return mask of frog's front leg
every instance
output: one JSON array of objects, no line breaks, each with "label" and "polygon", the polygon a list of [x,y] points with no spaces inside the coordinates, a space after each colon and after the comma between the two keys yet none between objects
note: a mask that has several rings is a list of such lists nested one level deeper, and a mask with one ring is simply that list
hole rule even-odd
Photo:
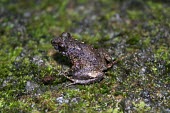
[{"label": "frog's front leg", "polygon": [[109,53],[108,52],[101,48],[97,50],[99,51],[99,52],[102,57],[106,60],[107,64],[107,68],[113,67],[112,66],[114,63]]}]

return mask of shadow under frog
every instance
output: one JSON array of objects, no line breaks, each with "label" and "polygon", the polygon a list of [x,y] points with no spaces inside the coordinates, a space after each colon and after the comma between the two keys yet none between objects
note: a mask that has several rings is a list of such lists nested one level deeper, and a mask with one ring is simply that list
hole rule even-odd
[{"label": "shadow under frog", "polygon": [[63,56],[63,55],[64,54],[60,53],[57,52],[52,55],[52,56],[55,61],[58,61],[56,62],[62,65],[65,65],[69,67],[73,66],[72,65],[70,60],[67,56]]},{"label": "shadow under frog", "polygon": [[[113,62],[109,54],[103,49],[96,49],[94,48],[90,45],[85,44],[74,39],[70,34],[71,33],[64,32],[58,37],[54,38],[51,42],[52,46],[61,54],[69,58],[70,61],[72,65],[70,71],[66,74],[63,75],[74,83],[72,84],[88,84],[101,81],[103,79],[104,75],[104,71],[111,67],[113,64]],[[70,75],[72,76],[67,76]]]}]

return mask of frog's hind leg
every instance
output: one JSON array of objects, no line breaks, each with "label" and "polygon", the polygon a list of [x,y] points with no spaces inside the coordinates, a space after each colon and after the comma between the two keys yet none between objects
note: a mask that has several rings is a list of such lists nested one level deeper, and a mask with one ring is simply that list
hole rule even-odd
[{"label": "frog's hind leg", "polygon": [[65,86],[67,87],[73,85],[79,84],[84,85],[93,83],[98,82],[102,79],[101,77],[101,79],[97,78],[86,80],[77,80],[69,78],[68,79],[74,82],[67,85]]},{"label": "frog's hind leg", "polygon": [[66,76],[64,73],[64,76],[68,79],[74,83],[69,84],[68,87],[69,85],[80,84],[89,84],[101,81],[101,80],[103,77],[104,73],[99,71],[98,70],[93,68],[94,67],[87,67],[89,68],[84,68],[78,71],[71,76],[72,77]]},{"label": "frog's hind leg", "polygon": [[100,78],[95,78],[87,80],[76,80],[75,79],[74,84],[89,84],[101,81],[101,79],[104,77]]},{"label": "frog's hind leg", "polygon": [[68,84],[67,86],[78,84],[85,85],[86,84],[90,84],[101,81],[103,78],[103,76],[98,77],[86,80],[79,80],[71,78],[67,76],[64,76],[67,78],[73,82],[73,83]]}]

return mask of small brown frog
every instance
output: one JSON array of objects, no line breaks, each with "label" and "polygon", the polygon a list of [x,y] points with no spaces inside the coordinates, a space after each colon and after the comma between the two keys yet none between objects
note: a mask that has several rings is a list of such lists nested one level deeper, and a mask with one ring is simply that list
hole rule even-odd
[{"label": "small brown frog", "polygon": [[66,56],[70,58],[72,65],[73,63],[71,70],[69,71],[70,77],[65,75],[63,75],[69,79],[69,80],[73,81],[73,84],[88,84],[100,81],[103,78],[104,74],[103,70],[104,71],[111,67],[113,64],[112,60],[108,53],[102,49],[96,49],[91,46],[78,41],[72,38],[73,37],[69,34],[71,33],[64,32],[58,37],[54,38],[51,42],[51,43],[54,47],[57,50],[61,53]]}]

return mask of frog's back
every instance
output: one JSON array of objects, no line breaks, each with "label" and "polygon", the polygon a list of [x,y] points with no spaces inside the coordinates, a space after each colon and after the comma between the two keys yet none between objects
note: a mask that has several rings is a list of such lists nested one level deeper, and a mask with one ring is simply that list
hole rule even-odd
[{"label": "frog's back", "polygon": [[73,64],[77,62],[78,62],[79,66],[82,66],[77,68],[92,67],[96,69],[99,68],[97,69],[104,70],[106,68],[106,64],[107,65],[105,60],[98,50],[92,47],[91,45],[85,44],[76,40],[72,38],[73,39],[71,39],[67,42],[68,48],[67,52],[68,54],[68,58],[69,56]]},{"label": "frog's back", "polygon": [[83,44],[81,47],[81,52],[79,53],[81,53],[79,57],[79,58],[84,65],[85,66],[91,67],[98,68],[102,70],[106,67],[106,63],[105,59],[101,56],[97,49],[93,48],[92,46]]}]

